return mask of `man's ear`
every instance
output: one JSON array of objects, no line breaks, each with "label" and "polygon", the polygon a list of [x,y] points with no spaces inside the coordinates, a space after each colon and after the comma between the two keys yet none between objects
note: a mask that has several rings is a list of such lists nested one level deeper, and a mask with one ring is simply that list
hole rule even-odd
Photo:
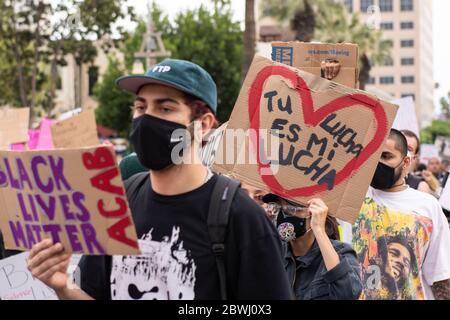
[{"label": "man's ear", "polygon": [[403,167],[404,169],[409,168],[410,165],[412,165],[412,157],[410,156],[406,156],[404,159],[404,163]]},{"label": "man's ear", "polygon": [[209,112],[202,115],[199,120],[201,121],[202,133],[203,136],[207,136],[213,127],[215,122],[216,122],[215,116],[211,113]]}]

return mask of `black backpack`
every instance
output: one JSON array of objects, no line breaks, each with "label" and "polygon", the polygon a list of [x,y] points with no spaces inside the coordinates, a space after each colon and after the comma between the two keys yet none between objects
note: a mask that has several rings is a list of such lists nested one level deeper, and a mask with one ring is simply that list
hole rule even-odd
[{"label": "black backpack", "polygon": [[[227,299],[226,274],[224,259],[225,245],[225,239],[227,230],[230,208],[235,195],[241,184],[237,181],[226,177],[222,175],[218,175],[211,197],[210,206],[209,206],[207,223],[212,245],[212,251],[215,257],[218,270],[221,296],[222,301]],[[125,187],[127,196],[130,206],[138,189],[142,186],[149,174],[148,172],[142,172],[134,175],[125,181]]]}]

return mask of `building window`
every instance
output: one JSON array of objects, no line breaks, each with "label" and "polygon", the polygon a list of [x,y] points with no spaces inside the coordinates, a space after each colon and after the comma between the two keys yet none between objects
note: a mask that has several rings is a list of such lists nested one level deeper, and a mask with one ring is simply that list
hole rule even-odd
[{"label": "building window", "polygon": [[402,76],[401,78],[401,82],[405,84],[414,83],[415,81],[415,77],[413,76]]},{"label": "building window", "polygon": [[375,84],[376,80],[375,77],[369,77],[368,81],[367,79],[367,84]]},{"label": "building window", "polygon": [[94,87],[98,80],[98,67],[92,66],[88,68],[88,92],[89,96],[92,96],[93,94]]},{"label": "building window", "polygon": [[382,63],[383,66],[393,66],[394,64],[394,59],[393,61],[392,57],[388,56],[386,57],[385,57]]},{"label": "building window", "polygon": [[364,13],[367,12],[368,7],[372,6],[373,4],[374,6],[374,0],[361,0],[360,5],[360,11]]},{"label": "building window", "polygon": [[413,11],[413,0],[401,0],[401,11]]},{"label": "building window", "polygon": [[410,21],[406,21],[408,22],[401,22],[401,29],[413,29],[414,27],[414,22]]},{"label": "building window", "polygon": [[353,12],[353,0],[344,0],[344,4],[347,9],[350,13]]},{"label": "building window", "polygon": [[402,58],[401,61],[401,65],[405,65],[403,66],[410,65],[414,65],[414,58]]},{"label": "building window", "polygon": [[414,47],[414,40],[410,39],[411,40],[401,40],[401,47],[403,48],[410,47]]},{"label": "building window", "polygon": [[381,13],[382,12],[392,12],[393,10],[393,4],[392,0],[379,0],[379,5]]},{"label": "building window", "polygon": [[415,94],[413,93],[403,93],[405,94],[401,94],[401,98],[403,98],[411,96],[413,99],[414,101],[415,99]]},{"label": "building window", "polygon": [[393,84],[394,82],[394,77],[392,76],[383,76],[385,77],[380,77],[380,84]]},{"label": "building window", "polygon": [[380,24],[380,28],[383,30],[393,30],[393,23],[391,22],[383,22],[381,23]]}]

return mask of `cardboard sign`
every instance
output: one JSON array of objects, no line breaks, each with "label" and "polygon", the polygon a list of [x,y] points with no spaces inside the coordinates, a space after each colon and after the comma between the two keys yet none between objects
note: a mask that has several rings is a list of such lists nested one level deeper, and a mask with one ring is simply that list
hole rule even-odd
[{"label": "cardboard sign", "polygon": [[[351,223],[355,220],[380,157],[382,149],[392,124],[398,107],[380,100],[362,91],[351,89],[303,71],[280,64],[258,56],[253,61],[240,93],[218,150],[214,167],[217,171],[226,173],[258,188],[302,204],[315,197],[321,197],[328,206],[331,214]],[[248,134],[241,138],[229,137],[228,133],[239,129],[247,130]],[[268,142],[271,136],[278,138],[280,142],[274,146]],[[252,157],[256,158],[255,165],[246,161]],[[233,144],[231,162],[227,154]],[[245,159],[243,164],[239,159]]]},{"label": "cardboard sign", "polygon": [[8,148],[10,144],[25,142],[28,140],[28,136],[27,132],[29,123],[29,116],[30,108],[10,108],[8,109],[0,109],[0,148],[4,149]]},{"label": "cardboard sign", "polygon": [[90,255],[130,255],[139,253],[136,234],[119,171],[115,159],[113,147],[100,146],[96,148],[70,149],[62,149],[43,151],[0,151],[0,225],[4,238],[6,249],[29,250],[36,243],[45,238],[50,238],[55,242],[61,242],[67,252],[82,253]]},{"label": "cardboard sign", "polygon": [[29,255],[29,252],[23,252],[0,261],[0,299],[5,300],[58,300],[58,299],[54,290],[48,287],[38,279],[34,278],[27,268],[27,263],[26,261]]},{"label": "cardboard sign", "polygon": [[55,148],[73,148],[98,145],[99,141],[97,135],[97,129],[94,111],[88,110],[64,120],[59,121],[51,126],[52,137]]},{"label": "cardboard sign", "polygon": [[321,62],[327,59],[334,59],[340,62],[341,67],[339,73],[333,81],[340,84],[354,88],[357,88],[358,76],[358,59],[359,61],[358,47],[356,44],[344,43],[339,44],[317,43],[308,43],[295,41],[291,42],[272,42],[272,60],[289,65],[321,77]]},{"label": "cardboard sign", "polygon": [[420,137],[418,124],[416,111],[414,101],[412,97],[409,96],[404,98],[392,100],[390,102],[399,106],[399,110],[398,111],[392,127],[398,130],[409,130],[415,133],[419,137]]}]

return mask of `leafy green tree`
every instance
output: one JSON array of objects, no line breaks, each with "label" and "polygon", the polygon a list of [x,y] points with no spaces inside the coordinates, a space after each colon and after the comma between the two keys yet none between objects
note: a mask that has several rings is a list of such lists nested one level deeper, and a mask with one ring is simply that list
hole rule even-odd
[{"label": "leafy green tree", "polygon": [[441,111],[445,119],[445,120],[450,121],[450,92],[448,92],[446,97],[443,97],[440,99]]},{"label": "leafy green tree", "polygon": [[99,105],[96,111],[96,118],[99,124],[112,128],[117,131],[119,136],[127,138],[131,122],[131,111],[129,107],[133,102],[133,96],[123,91],[116,86],[115,81],[116,79],[125,74],[125,69],[121,67],[119,62],[115,58],[110,58],[107,70],[103,76],[103,80],[95,85],[94,92],[95,96],[99,103]]},{"label": "leafy green tree", "polygon": [[218,110],[217,114],[220,121],[227,121],[239,93],[240,87],[241,65],[243,49],[242,41],[243,35],[239,22],[233,21],[231,7],[228,2],[217,2],[213,11],[204,6],[178,14],[171,29],[170,33],[165,36],[167,47],[172,53],[173,58],[189,60],[202,66],[209,72],[217,84],[218,92]]},{"label": "leafy green tree", "polygon": [[450,137],[450,123],[446,121],[442,120],[433,120],[430,126],[427,127],[421,130],[420,134],[421,138],[421,142],[427,144],[433,144],[437,136],[441,136]]}]

